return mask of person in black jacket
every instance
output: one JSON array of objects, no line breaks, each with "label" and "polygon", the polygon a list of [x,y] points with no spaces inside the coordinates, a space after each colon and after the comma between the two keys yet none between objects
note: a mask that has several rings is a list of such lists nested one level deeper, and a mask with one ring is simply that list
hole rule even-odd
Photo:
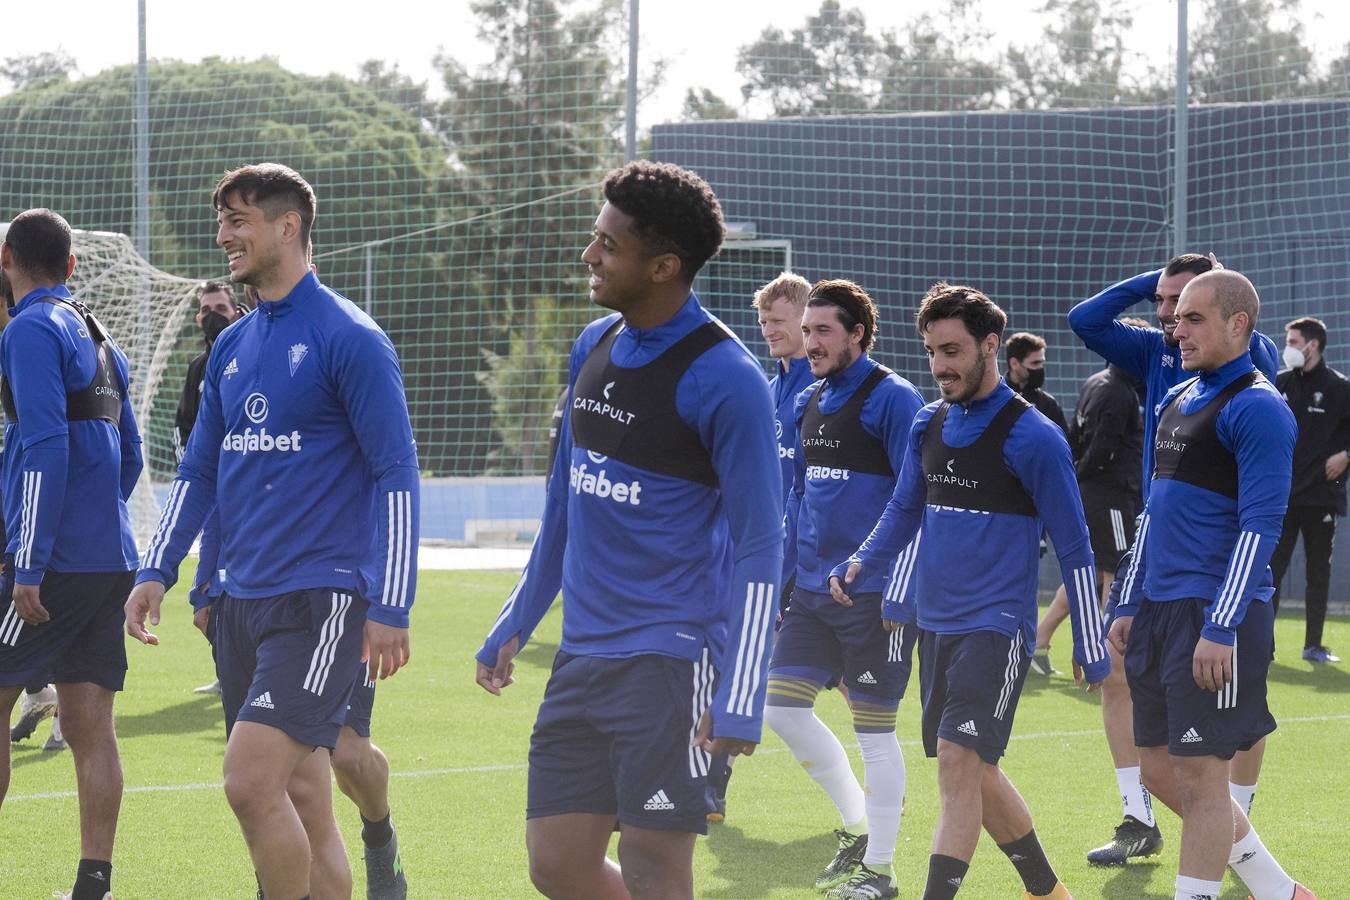
[{"label": "person in black jacket", "polygon": [[1067,434],[1068,430],[1067,422],[1061,407],[1054,396],[1044,390],[1047,342],[1038,335],[1026,332],[1018,332],[1007,338],[1004,347],[1007,366],[1006,380],[1013,389]]},{"label": "person in black jacket", "polygon": [[198,312],[193,319],[202,333],[206,348],[189,362],[182,394],[176,411],[174,439],[176,457],[180,460],[196,418],[201,395],[203,376],[210,349],[216,337],[230,324],[242,317],[248,308],[237,300],[232,286],[224,282],[206,281],[197,287]]},{"label": "person in black jacket", "polygon": [[1279,590],[1300,532],[1303,536],[1306,561],[1306,615],[1304,660],[1327,663],[1341,661],[1322,643],[1328,598],[1335,519],[1346,514],[1346,472],[1350,459],[1350,380],[1325,364],[1324,355],[1328,335],[1323,321],[1305,316],[1287,324],[1284,360],[1288,368],[1277,375],[1277,386],[1293,411],[1299,430],[1294,453],[1292,487],[1281,537],[1270,563],[1277,589],[1273,601],[1278,611]]}]

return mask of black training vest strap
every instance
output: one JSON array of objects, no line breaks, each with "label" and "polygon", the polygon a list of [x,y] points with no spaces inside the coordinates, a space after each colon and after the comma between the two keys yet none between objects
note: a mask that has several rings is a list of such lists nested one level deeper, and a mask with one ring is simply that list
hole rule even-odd
[{"label": "black training vest strap", "polygon": [[1238,470],[1236,457],[1222,445],[1217,434],[1217,419],[1223,408],[1241,391],[1255,384],[1268,381],[1259,371],[1253,371],[1235,379],[1214,398],[1189,416],[1181,412],[1181,400],[1192,388],[1194,384],[1179,392],[1160,417],[1155,437],[1154,478],[1178,480],[1236,500],[1238,494]]},{"label": "black training vest strap", "polygon": [[681,378],[696,358],[733,335],[719,322],[710,321],[690,332],[651,362],[633,369],[613,365],[609,353],[622,327],[621,318],[608,329],[583,362],[573,392],[571,419],[574,445],[642,469],[713,487],[719,485],[710,455],[696,432],[681,420],[676,404],[676,389]]},{"label": "black training vest strap", "polygon": [[[123,389],[119,382],[111,345],[101,325],[84,305],[62,298],[50,296],[39,298],[39,302],[63,305],[74,312],[85,326],[94,342],[96,353],[96,369],[92,380],[85,389],[67,394],[66,417],[68,421],[104,420],[118,426],[121,416]],[[19,421],[11,387],[7,379],[0,375],[0,402],[9,421],[15,423]]]},{"label": "black training vest strap", "polygon": [[873,391],[892,371],[878,364],[869,374],[840,409],[830,414],[820,413],[819,398],[824,386],[823,382],[813,393],[803,413],[801,432],[802,445],[807,464],[893,478],[895,474],[891,466],[886,446],[879,440],[866,432],[861,423],[861,412],[865,401]]},{"label": "black training vest strap", "polygon": [[1014,425],[1022,415],[1032,409],[1032,405],[1015,392],[996,414],[977,440],[968,447],[951,447],[943,441],[942,428],[951,405],[945,402],[935,411],[925,430],[922,458],[926,484],[926,504],[985,512],[1013,514],[1034,517],[1038,515],[1034,501],[1020,481],[1007,467],[1003,457],[1004,445]]}]

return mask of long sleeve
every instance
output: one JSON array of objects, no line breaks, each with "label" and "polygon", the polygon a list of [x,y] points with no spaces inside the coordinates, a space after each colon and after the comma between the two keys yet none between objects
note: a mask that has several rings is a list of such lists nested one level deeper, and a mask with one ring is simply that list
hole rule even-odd
[{"label": "long sleeve", "polygon": [[767,670],[772,642],[772,626],[777,612],[784,540],[781,512],[784,508],[772,401],[767,387],[748,353],[735,361],[744,373],[716,380],[700,376],[694,367],[685,378],[698,378],[698,429],[718,477],[733,550],[732,573],[725,610],[726,640],[717,668],[720,674],[712,706],[714,736],[760,742],[763,706],[767,687]]},{"label": "long sleeve", "polygon": [[1249,391],[1229,404],[1218,417],[1219,436],[1237,458],[1239,534],[1218,593],[1207,606],[1202,636],[1212,641],[1231,646],[1249,604],[1256,594],[1251,583],[1260,582],[1280,537],[1289,496],[1296,428],[1287,405],[1273,393]]},{"label": "long sleeve", "polygon": [[510,593],[475,657],[481,663],[490,667],[495,666],[500,648],[514,637],[520,637],[519,647],[523,648],[559,593],[562,581],[562,568],[567,539],[568,476],[572,445],[570,415],[561,416],[556,454],[547,483],[544,509],[527,564],[518,582]]},{"label": "long sleeve", "polygon": [[366,463],[375,480],[375,531],[370,570],[368,619],[387,625],[406,628],[415,596],[420,508],[420,483],[418,462],[397,353],[386,335],[375,327],[352,331],[352,338],[334,344],[334,372],[340,396]]},{"label": "long sleeve", "polygon": [[189,593],[188,600],[194,610],[210,605],[219,594],[218,588],[213,583],[219,564],[220,544],[221,538],[219,516],[216,510],[211,511],[201,532],[198,565]]},{"label": "long sleeve", "polygon": [[1068,606],[1072,627],[1074,659],[1080,664],[1089,683],[1098,683],[1110,673],[1110,661],[1105,649],[1094,560],[1070,452],[1062,431],[1030,418],[1028,413],[1014,428],[1005,447],[1004,460],[1032,497],[1055,549],[1068,598]]},{"label": "long sleeve", "polygon": [[1075,466],[1078,476],[1085,477],[1100,474],[1114,460],[1115,454],[1119,451],[1131,420],[1138,417],[1138,409],[1126,396],[1112,392],[1104,392],[1102,405],[1097,409],[1088,443]]},{"label": "long sleeve", "polygon": [[129,398],[129,390],[124,390],[123,402],[119,422],[119,433],[121,449],[120,490],[123,501],[129,501],[135,486],[143,470],[144,462],[141,436]]},{"label": "long sleeve", "polygon": [[798,550],[797,546],[799,517],[805,488],[805,455],[802,449],[800,434],[800,421],[801,403],[796,403],[792,417],[792,446],[796,449],[792,467],[793,475],[792,482],[785,500],[783,561],[780,585],[785,585],[794,576],[798,563]]},{"label": "long sleeve", "polygon": [[920,528],[926,496],[926,484],[924,480],[921,451],[922,436],[931,415],[929,410],[929,415],[917,414],[909,431],[903,460],[893,493],[880,518],[869,535],[851,558],[833,569],[830,577],[842,577],[851,562],[859,562],[865,571],[893,563],[904,547],[916,538]]},{"label": "long sleeve", "polygon": [[1147,378],[1151,357],[1162,339],[1158,332],[1127,325],[1117,320],[1119,315],[1140,302],[1153,300],[1162,269],[1141,274],[1117,283],[1073,307],[1068,314],[1070,327],[1089,349],[1142,379]]}]

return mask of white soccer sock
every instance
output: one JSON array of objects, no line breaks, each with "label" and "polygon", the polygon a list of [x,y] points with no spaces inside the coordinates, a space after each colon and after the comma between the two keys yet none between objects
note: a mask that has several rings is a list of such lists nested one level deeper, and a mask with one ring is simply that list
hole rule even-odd
[{"label": "white soccer sock", "polygon": [[1150,794],[1142,783],[1140,766],[1114,769],[1122,797],[1124,814],[1131,816],[1147,826],[1153,826],[1155,821]]},{"label": "white soccer sock", "polygon": [[864,793],[854,774],[844,748],[838,739],[810,708],[766,705],[764,709],[764,721],[785,743],[794,757],[806,771],[827,793],[838,809],[845,828],[854,834],[866,832],[866,809]]},{"label": "white soccer sock", "polygon": [[1256,900],[1289,900],[1295,889],[1295,883],[1265,847],[1253,827],[1247,835],[1233,845],[1228,863],[1243,882]]},{"label": "white soccer sock", "polygon": [[906,783],[906,770],[903,756],[895,731],[883,732],[855,732],[863,760],[865,777],[865,803],[870,828],[869,839],[863,860],[866,865],[890,865],[893,858],[902,815]]},{"label": "white soccer sock", "polygon": [[1250,818],[1251,811],[1255,795],[1257,788],[1257,784],[1249,785],[1241,785],[1230,782],[1229,785],[1230,796],[1236,801],[1246,815]]},{"label": "white soccer sock", "polygon": [[1176,881],[1175,900],[1217,900],[1222,888],[1222,881],[1208,881],[1201,879],[1178,875]]}]

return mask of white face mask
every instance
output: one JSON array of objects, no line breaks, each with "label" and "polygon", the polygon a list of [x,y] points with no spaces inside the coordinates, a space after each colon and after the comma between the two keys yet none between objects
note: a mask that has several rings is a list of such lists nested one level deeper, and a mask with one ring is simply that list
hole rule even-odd
[{"label": "white face mask", "polygon": [[1295,347],[1286,345],[1283,351],[1283,360],[1286,366],[1292,369],[1302,369],[1306,362],[1305,354],[1299,349]]}]

